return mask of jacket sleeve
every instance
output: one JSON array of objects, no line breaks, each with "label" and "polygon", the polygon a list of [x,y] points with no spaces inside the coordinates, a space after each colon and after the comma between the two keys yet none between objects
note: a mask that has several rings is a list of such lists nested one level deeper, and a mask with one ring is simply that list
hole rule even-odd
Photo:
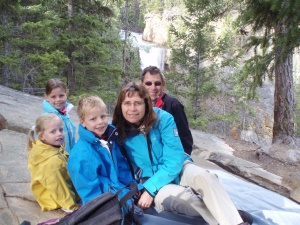
[{"label": "jacket sleeve", "polygon": [[126,185],[133,182],[137,183],[134,179],[131,172],[130,167],[126,159],[122,154],[119,145],[116,143],[115,143],[113,151],[115,151],[116,160],[117,160],[118,173],[118,177],[119,181],[125,185]]},{"label": "jacket sleeve", "polygon": [[52,159],[52,163],[48,162],[53,166],[50,166],[52,167],[47,169],[47,176],[46,176],[41,180],[41,184],[51,193],[51,195],[54,199],[62,208],[74,210],[78,208],[78,205],[76,204],[77,194],[76,194],[69,176],[66,168],[65,165],[60,164],[58,159],[56,157]]},{"label": "jacket sleeve", "polygon": [[73,151],[80,150],[73,147],[71,155],[69,159],[67,168],[70,175],[72,181],[75,187],[77,192],[81,198],[84,204],[103,193],[108,191],[111,181],[106,177],[100,176],[96,171],[106,168],[102,168],[101,162],[97,162],[93,160],[91,155],[87,154],[81,154],[79,157],[78,155],[72,156]]},{"label": "jacket sleeve", "polygon": [[165,110],[174,116],[174,120],[178,129],[178,133],[183,146],[185,152],[189,154],[191,154],[193,145],[193,138],[190,130],[189,127],[188,121],[184,110],[184,107],[177,99],[168,97],[167,95],[166,101],[164,106],[165,106],[164,110]]},{"label": "jacket sleeve", "polygon": [[[129,165],[126,159],[121,153],[119,146],[117,143],[114,143],[115,145],[113,149],[114,153],[117,163],[117,170],[118,178],[119,182],[125,186],[126,186],[131,183],[136,183],[137,185],[138,190],[144,189],[142,184],[138,184],[133,178]],[[119,195],[119,197],[123,197],[129,190],[129,187],[127,187],[123,189]],[[132,204],[132,199],[128,199],[127,202],[128,205]]]},{"label": "jacket sleeve", "polygon": [[[154,196],[160,188],[170,183],[175,181],[178,177],[181,171],[183,166],[184,156],[184,151],[181,143],[177,133],[176,125],[172,116],[168,113],[162,111],[163,117],[161,116],[158,117],[159,124],[158,127],[161,138],[162,146],[162,155],[158,159],[159,161],[153,170],[157,170],[152,177],[147,180],[144,184],[145,189],[152,195]],[[155,146],[152,146],[155,155]]]}]

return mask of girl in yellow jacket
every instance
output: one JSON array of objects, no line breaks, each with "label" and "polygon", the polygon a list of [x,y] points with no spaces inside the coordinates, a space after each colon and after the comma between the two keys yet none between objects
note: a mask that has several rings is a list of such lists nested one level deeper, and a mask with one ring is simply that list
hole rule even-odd
[{"label": "girl in yellow jacket", "polygon": [[[32,129],[29,133],[27,148],[28,154],[28,165],[31,175],[31,184],[30,184],[33,195],[41,207],[42,211],[58,209],[59,208],[67,212],[71,212],[79,207],[76,202],[79,198],[72,183],[66,168],[67,164],[67,158],[62,145],[64,141],[63,121],[55,114],[46,114],[39,117],[36,121],[35,130]],[[34,139],[34,130],[37,135],[37,139]]]}]

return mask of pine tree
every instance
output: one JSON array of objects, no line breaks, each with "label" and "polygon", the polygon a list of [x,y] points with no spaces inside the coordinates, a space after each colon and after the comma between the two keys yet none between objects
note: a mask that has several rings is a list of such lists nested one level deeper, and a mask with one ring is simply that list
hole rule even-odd
[{"label": "pine tree", "polygon": [[119,32],[116,25],[116,19],[113,18],[114,14],[111,6],[104,6],[102,2],[95,0],[83,1],[71,1],[67,0],[59,1],[47,1],[27,0],[22,2],[18,23],[18,37],[13,46],[17,51],[18,65],[14,65],[14,69],[24,76],[23,87],[44,87],[47,80],[52,77],[61,77],[66,81],[70,90],[70,94],[95,93],[111,91],[115,94],[117,89],[120,84],[121,64],[121,42],[119,38]]},{"label": "pine tree", "polygon": [[294,101],[293,78],[292,70],[293,66],[292,56],[295,48],[300,45],[300,27],[299,29],[300,17],[299,10],[300,4],[300,0],[287,0],[283,1],[273,0],[272,1],[266,0],[259,1],[251,0],[247,0],[243,2],[244,6],[240,18],[242,28],[251,25],[254,33],[248,40],[247,47],[249,48],[253,47],[255,54],[252,58],[245,62],[245,71],[248,76],[251,76],[252,82],[252,91],[259,85],[261,85],[266,75],[271,78],[275,77],[274,112],[273,142],[293,143],[294,132],[293,111]]},{"label": "pine tree", "polygon": [[0,28],[0,42],[2,47],[3,45],[3,49],[0,51],[1,53],[0,60],[0,64],[2,67],[2,72],[3,76],[1,80],[2,80],[3,85],[8,86],[9,84],[9,77],[14,75],[13,74],[13,67],[18,63],[16,59],[17,58],[12,57],[14,56],[14,50],[10,45],[15,37],[14,34],[14,29],[16,28],[15,24],[16,20],[16,15],[18,15],[19,4],[19,0],[2,0],[0,3],[0,8],[2,25],[1,23]]},{"label": "pine tree", "polygon": [[[189,92],[188,96],[192,96],[192,102],[194,110],[193,117],[196,120],[200,115],[200,97],[204,98],[208,93],[212,93],[216,91],[216,88],[213,82],[211,82],[214,75],[213,71],[213,67],[205,66],[205,64],[212,56],[211,51],[214,47],[214,39],[211,34],[214,29],[209,22],[213,21],[220,16],[222,7],[219,5],[219,1],[211,1],[193,0],[189,1],[185,1],[185,6],[187,11],[184,15],[183,20],[184,25],[171,26],[171,36],[175,37],[172,41],[172,68],[181,68],[181,72],[177,70],[172,75],[179,77],[181,82],[180,86],[185,86]],[[214,11],[210,10],[214,7]]]},{"label": "pine tree", "polygon": [[121,8],[120,17],[120,24],[124,37],[122,45],[122,71],[121,76],[122,82],[122,86],[130,81],[139,79],[140,70],[140,61],[138,49],[133,47],[131,41],[132,43],[132,36],[131,32],[135,32],[140,30],[140,10],[139,1],[135,0],[126,0]]}]

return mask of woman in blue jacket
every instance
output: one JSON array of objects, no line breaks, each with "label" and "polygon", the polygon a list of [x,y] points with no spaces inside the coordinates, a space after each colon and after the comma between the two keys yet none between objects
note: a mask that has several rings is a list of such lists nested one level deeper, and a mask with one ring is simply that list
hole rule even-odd
[{"label": "woman in blue jacket", "polygon": [[151,100],[147,91],[143,85],[134,83],[129,83],[120,92],[114,112],[112,123],[117,127],[125,149],[126,155],[130,162],[135,172],[136,177],[144,186],[143,192],[138,201],[138,206],[144,209],[149,208],[153,202],[157,208],[174,211],[192,216],[196,214],[201,215],[209,224],[232,225],[245,224],[238,211],[226,192],[220,184],[216,176],[193,164],[191,158],[185,154],[180,140],[174,120],[172,115],[164,111],[157,108],[152,108]]}]

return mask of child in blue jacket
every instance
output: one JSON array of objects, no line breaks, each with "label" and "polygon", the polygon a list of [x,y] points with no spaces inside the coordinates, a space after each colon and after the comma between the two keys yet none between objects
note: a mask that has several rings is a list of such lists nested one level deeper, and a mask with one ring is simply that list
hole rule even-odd
[{"label": "child in blue jacket", "polygon": [[[122,155],[117,141],[118,133],[115,127],[108,124],[107,110],[104,102],[98,96],[87,96],[79,100],[77,112],[80,120],[78,132],[80,137],[70,153],[67,168],[75,188],[82,200],[83,204],[85,204],[94,198],[104,193],[109,191],[114,193],[120,189],[133,182],[136,182],[132,176],[129,165],[123,155]],[[129,191],[126,188],[121,192],[120,197],[124,196]],[[138,189],[142,189],[142,185],[140,184]],[[132,204],[131,199],[127,204]]]},{"label": "child in blue jacket", "polygon": [[66,152],[69,153],[71,149],[75,143],[76,127],[70,119],[68,113],[73,107],[72,104],[67,102],[67,90],[66,86],[62,80],[58,78],[53,78],[48,80],[46,85],[45,92],[45,99],[43,102],[43,114],[54,113],[62,119],[64,128],[65,138],[64,143]]}]

